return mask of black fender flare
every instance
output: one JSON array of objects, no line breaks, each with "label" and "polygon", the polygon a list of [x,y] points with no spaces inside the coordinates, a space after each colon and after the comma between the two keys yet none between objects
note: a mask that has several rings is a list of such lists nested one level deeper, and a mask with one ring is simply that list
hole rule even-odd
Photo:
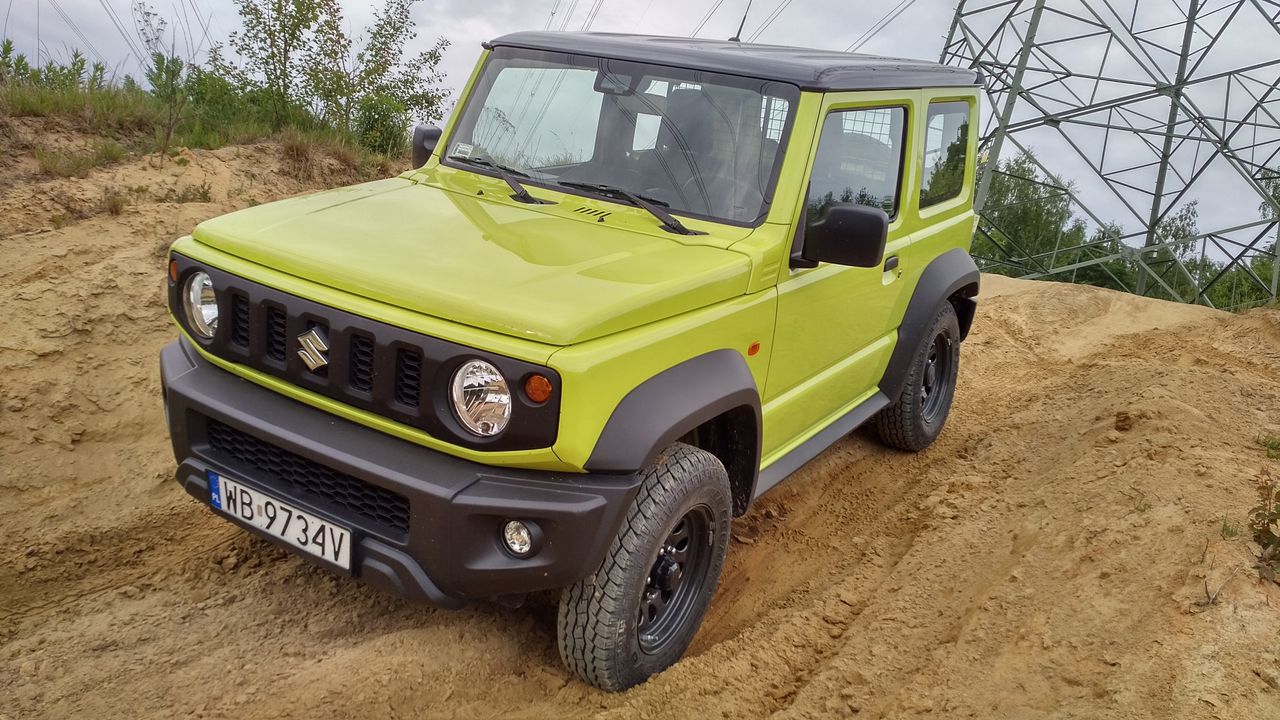
[{"label": "black fender flare", "polygon": [[753,376],[741,354],[730,349],[719,349],[684,361],[655,375],[631,390],[616,407],[604,427],[584,468],[590,472],[628,473],[637,471],[651,463],[668,446],[701,425],[731,410],[747,406],[754,413],[755,427],[752,487],[758,474],[762,427],[760,395]]},{"label": "black fender flare", "polygon": [[952,300],[955,304],[960,323],[961,339],[966,338],[973,319],[977,303],[972,299],[979,293],[980,273],[972,257],[963,249],[955,248],[938,256],[925,268],[909,302],[898,329],[898,340],[879,385],[881,392],[892,400],[898,398],[910,368],[911,361],[923,340],[922,334],[942,303]]}]

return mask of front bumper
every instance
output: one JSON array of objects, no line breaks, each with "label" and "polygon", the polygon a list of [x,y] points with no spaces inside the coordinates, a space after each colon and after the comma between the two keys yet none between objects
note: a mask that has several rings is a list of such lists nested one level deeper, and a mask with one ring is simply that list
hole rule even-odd
[{"label": "front bumper", "polygon": [[[191,495],[209,505],[208,471],[221,473],[352,530],[351,574],[374,586],[443,607],[460,607],[470,600],[495,598],[569,586],[599,565],[639,487],[636,475],[575,474],[500,468],[470,462],[393,437],[298,402],[226,372],[203,359],[184,338],[165,347],[160,356],[168,425],[178,466],[176,478]],[[543,537],[539,550],[528,559],[517,559],[503,550],[498,530],[509,518],[535,522]],[[316,484],[299,475],[311,469],[325,478]],[[398,515],[379,509],[389,497],[400,510]],[[227,435],[241,439],[241,445],[227,445]],[[328,565],[317,557],[300,554],[315,563]]]}]

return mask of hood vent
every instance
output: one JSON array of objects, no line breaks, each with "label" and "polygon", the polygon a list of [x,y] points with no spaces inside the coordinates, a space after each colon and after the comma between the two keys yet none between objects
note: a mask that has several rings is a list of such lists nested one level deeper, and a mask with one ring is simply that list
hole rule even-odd
[{"label": "hood vent", "polygon": [[604,222],[606,218],[612,214],[611,212],[604,210],[588,208],[589,207],[579,207],[573,212],[597,218],[597,222]]}]

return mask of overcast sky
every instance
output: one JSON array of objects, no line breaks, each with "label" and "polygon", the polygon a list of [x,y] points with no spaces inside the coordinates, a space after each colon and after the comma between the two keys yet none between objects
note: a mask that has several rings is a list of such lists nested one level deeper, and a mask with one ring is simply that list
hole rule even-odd
[{"label": "overcast sky", "polygon": [[[424,48],[441,35],[452,41],[443,63],[450,87],[455,89],[465,82],[480,50],[480,43],[511,31],[551,28],[582,30],[598,0],[421,0],[412,11],[420,33],[416,44]],[[37,47],[37,26],[42,54],[64,59],[74,47],[96,59],[76,33],[79,29],[107,65],[137,74],[137,65],[107,10],[111,8],[132,34],[130,0],[0,0],[0,6],[7,6],[6,35],[14,40],[19,51],[35,58]],[[782,3],[788,5],[760,35],[757,41],[843,50],[898,4],[898,0],[788,0],[754,0],[743,37],[750,38]],[[592,30],[688,36],[714,5],[721,5],[699,35],[725,39],[736,31],[748,0],[602,0],[590,26]],[[919,0],[862,47],[860,51],[937,60],[954,6],[952,0]],[[212,39],[222,39],[239,25],[235,7],[231,0],[193,0],[209,20]],[[343,0],[349,23],[357,34],[372,17],[371,3]],[[185,0],[151,0],[162,15],[177,17]],[[550,12],[558,5],[553,21]],[[62,14],[75,23],[74,29]]]}]

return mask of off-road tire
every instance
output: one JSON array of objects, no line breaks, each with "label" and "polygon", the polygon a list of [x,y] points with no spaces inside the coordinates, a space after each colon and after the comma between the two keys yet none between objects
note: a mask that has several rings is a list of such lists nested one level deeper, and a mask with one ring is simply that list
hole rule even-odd
[{"label": "off-road tire", "polygon": [[[913,357],[909,371],[899,397],[875,416],[874,427],[881,441],[889,446],[908,451],[921,451],[935,441],[945,424],[954,396],[959,365],[960,333],[958,319],[952,304],[947,302],[942,305],[927,329]],[[944,364],[934,370],[934,391],[945,394],[933,401],[940,404],[932,406],[932,412],[925,412],[928,395],[925,388],[931,351],[940,355],[946,355]],[[940,337],[945,339],[945,349],[940,349],[935,344]]]},{"label": "off-road tire", "polygon": [[[715,455],[682,443],[674,444],[643,472],[640,489],[597,571],[561,592],[557,628],[559,652],[567,668],[584,681],[605,691],[621,691],[638,684],[678,661],[697,632],[718,581],[728,545],[731,517],[731,491],[727,472]],[[642,647],[639,632],[642,595],[650,586],[660,553],[681,520],[694,515],[705,519],[707,563],[700,581],[694,578],[686,596],[688,603],[672,627],[670,640],[651,653]]]}]

